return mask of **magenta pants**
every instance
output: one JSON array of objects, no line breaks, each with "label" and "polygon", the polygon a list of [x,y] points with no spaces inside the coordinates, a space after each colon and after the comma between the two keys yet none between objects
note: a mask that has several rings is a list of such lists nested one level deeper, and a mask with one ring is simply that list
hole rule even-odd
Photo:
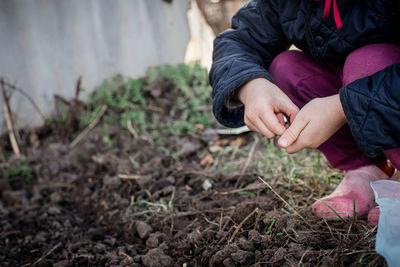
[{"label": "magenta pants", "polygon": [[[286,51],[276,56],[271,65],[269,71],[274,80],[276,85],[281,88],[296,105],[300,108],[313,99],[338,94],[341,87],[363,77],[369,76],[393,64],[400,62],[400,46],[389,44],[374,44],[359,48],[348,55],[343,66],[336,66],[329,64],[323,64],[317,62],[302,52],[293,50]],[[389,159],[396,168],[400,169],[400,148],[385,151],[385,155],[379,158],[369,158],[359,148],[354,139],[348,126],[346,124],[329,139],[318,148],[325,156],[332,166],[341,170],[349,170],[358,168],[363,166],[377,163]]]}]

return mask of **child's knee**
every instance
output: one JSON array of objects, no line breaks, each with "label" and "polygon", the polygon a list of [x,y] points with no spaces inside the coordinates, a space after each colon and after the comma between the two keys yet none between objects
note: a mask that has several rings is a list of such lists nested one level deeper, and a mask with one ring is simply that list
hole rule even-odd
[{"label": "child's knee", "polygon": [[393,64],[400,62],[400,46],[392,44],[385,43],[381,44],[375,44],[364,46],[355,50],[351,53],[350,53],[346,59],[343,70],[343,84],[345,85],[363,77],[369,76]]},{"label": "child's knee", "polygon": [[304,65],[301,63],[304,62],[304,58],[305,56],[303,52],[295,50],[289,50],[281,53],[274,58],[269,68],[269,71],[271,75],[274,79],[278,79],[282,77],[287,77],[288,74],[292,73],[296,70],[299,70],[300,65]]}]

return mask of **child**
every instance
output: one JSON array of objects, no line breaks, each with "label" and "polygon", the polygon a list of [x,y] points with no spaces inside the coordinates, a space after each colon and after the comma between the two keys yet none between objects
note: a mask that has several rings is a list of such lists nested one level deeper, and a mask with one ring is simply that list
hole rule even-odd
[{"label": "child", "polygon": [[[253,0],[241,9],[232,19],[232,28],[219,35],[214,42],[213,63],[209,78],[213,88],[213,110],[217,119],[227,127],[238,127],[245,124],[252,130],[260,133],[269,138],[280,136],[278,144],[290,154],[306,148],[317,148],[323,153],[333,167],[347,171],[344,179],[332,194],[314,203],[313,214],[330,220],[338,217],[322,201],[328,204],[343,217],[353,216],[353,196],[356,201],[356,211],[359,216],[376,213],[374,198],[369,182],[392,177],[396,168],[400,168],[400,35],[399,26],[400,0],[324,0]],[[284,126],[284,115],[290,120],[289,128]],[[293,44],[301,50],[287,50]]]}]

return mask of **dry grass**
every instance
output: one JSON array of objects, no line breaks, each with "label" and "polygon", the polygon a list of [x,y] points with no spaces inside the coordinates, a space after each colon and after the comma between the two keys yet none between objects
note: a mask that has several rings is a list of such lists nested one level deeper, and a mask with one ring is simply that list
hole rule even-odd
[{"label": "dry grass", "polygon": [[[227,146],[221,150],[212,154],[214,160],[212,165],[206,169],[206,173],[212,175],[223,174],[236,175],[238,179],[236,191],[246,191],[246,187],[240,181],[242,170],[246,169],[246,174],[254,174],[254,182],[258,181],[257,176],[261,176],[294,210],[298,210],[302,214],[311,214],[310,207],[315,200],[332,192],[343,177],[344,173],[331,167],[323,155],[315,150],[305,150],[293,155],[288,154],[276,145],[276,140],[268,140],[253,133],[245,134],[247,142],[242,148]],[[335,249],[322,251],[322,257],[355,256],[354,266],[381,266],[385,264],[383,258],[377,255],[374,249],[375,243],[376,227],[369,226],[365,220],[349,220],[330,222],[309,216],[306,223],[310,226],[310,234],[319,234],[330,237],[326,242],[332,244],[339,244]],[[254,191],[269,190],[264,187],[255,187]],[[283,208],[282,212],[291,212]]]},{"label": "dry grass", "polygon": [[[241,175],[244,166],[247,174],[255,174],[261,176],[269,183],[295,208],[308,208],[317,199],[327,194],[333,190],[343,177],[343,173],[331,167],[323,155],[316,150],[305,150],[292,155],[288,154],[283,150],[277,147],[274,140],[269,140],[260,136],[254,139],[255,133],[250,133],[246,135],[248,142],[244,147],[236,147],[226,146],[220,151],[213,153],[214,163],[205,170],[213,174],[220,174]],[[248,162],[250,153],[254,150],[250,162]],[[261,140],[255,146],[253,146],[257,139]],[[257,180],[255,175],[255,181]]]}]

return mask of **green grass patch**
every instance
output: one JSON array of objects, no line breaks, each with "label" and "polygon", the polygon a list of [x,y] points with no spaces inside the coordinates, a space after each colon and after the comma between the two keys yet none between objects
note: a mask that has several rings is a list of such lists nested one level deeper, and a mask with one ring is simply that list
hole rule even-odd
[{"label": "green grass patch", "polygon": [[167,65],[150,68],[144,77],[136,79],[128,78],[118,75],[109,80],[105,81],[99,89],[88,97],[86,112],[81,115],[81,128],[86,127],[97,115],[102,105],[106,104],[112,112],[108,112],[104,119],[109,123],[118,122],[123,128],[128,129],[128,121],[132,122],[132,126],[139,135],[145,134],[152,138],[157,145],[163,145],[162,136],[167,137],[172,135],[181,137],[190,133],[199,132],[195,125],[201,125],[205,128],[210,127],[214,121],[211,112],[211,88],[209,84],[207,71],[198,64],[192,65],[181,64],[176,66]]},{"label": "green grass patch", "polygon": [[25,181],[29,181],[33,179],[34,177],[34,173],[32,169],[27,164],[26,160],[23,157],[16,166],[13,166],[5,168],[2,172],[4,178],[6,179],[10,179],[18,177],[22,177]]}]

